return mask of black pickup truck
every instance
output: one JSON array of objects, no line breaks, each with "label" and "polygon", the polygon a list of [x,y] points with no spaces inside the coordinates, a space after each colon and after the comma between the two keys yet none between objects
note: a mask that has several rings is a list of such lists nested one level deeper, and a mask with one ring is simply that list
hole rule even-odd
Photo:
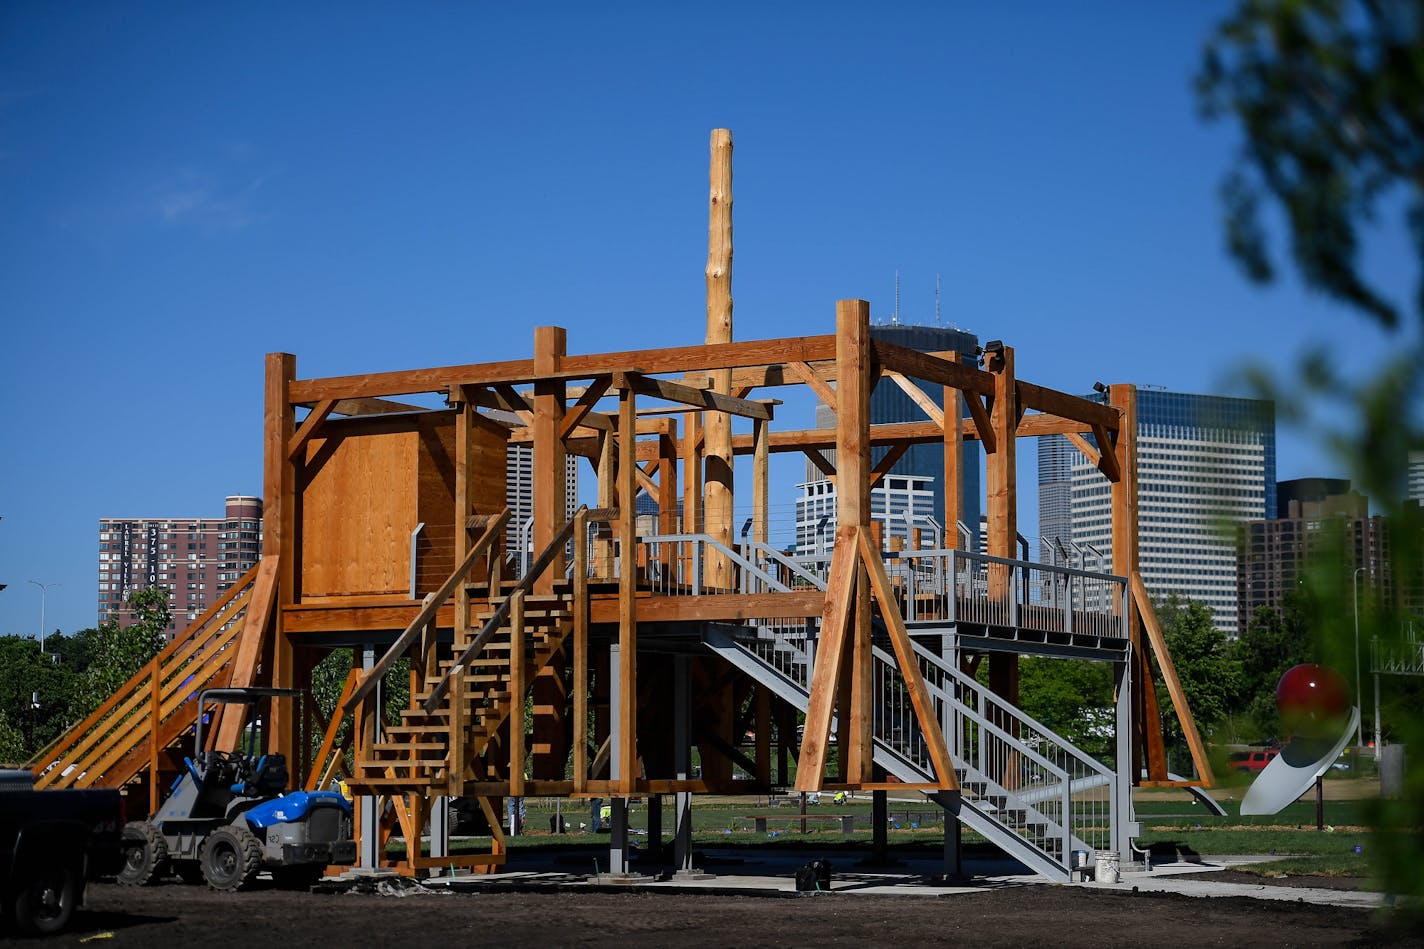
[{"label": "black pickup truck", "polygon": [[122,801],[118,790],[34,790],[32,773],[19,770],[0,770],[0,920],[26,934],[43,935],[60,931],[67,926],[76,907],[82,902],[88,879],[116,873],[124,861],[121,844],[124,819]]}]

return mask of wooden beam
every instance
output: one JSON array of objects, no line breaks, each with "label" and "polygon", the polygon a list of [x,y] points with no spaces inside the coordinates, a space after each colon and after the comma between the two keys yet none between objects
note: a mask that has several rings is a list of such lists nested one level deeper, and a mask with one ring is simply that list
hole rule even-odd
[{"label": "wooden beam", "polygon": [[806,792],[818,791],[823,781],[832,721],[847,632],[853,621],[852,609],[859,569],[854,527],[838,527],[824,596],[821,630],[810,686],[808,704],[797,768],[796,790]]},{"label": "wooden beam", "polygon": [[878,485],[910,447],[909,443],[900,443],[891,446],[871,470],[869,482],[872,489]]},{"label": "wooden beam", "polygon": [[588,512],[581,508],[574,517],[574,559],[572,616],[573,746],[572,759],[574,792],[579,793],[588,779],[588,639],[589,617],[588,580]]},{"label": "wooden beam", "polygon": [[[536,411],[531,401],[511,385],[498,383],[489,387],[487,391],[493,397],[494,407],[516,414],[527,426],[533,426]],[[466,386],[465,389],[471,389],[477,393],[481,390],[475,387]],[[540,362],[536,356],[536,365]],[[538,327],[536,332],[545,327]]]},{"label": "wooden beam", "polygon": [[1093,429],[1094,436],[1100,446],[1103,446],[1097,466],[1110,482],[1115,482],[1121,479],[1121,470],[1113,446],[1117,433],[1115,429],[1110,435],[1109,430],[1100,425],[1094,424]]},{"label": "wooden beam", "polygon": [[834,465],[819,449],[803,448],[802,451],[807,459],[830,480],[834,482],[837,474]]},{"label": "wooden beam", "polygon": [[630,388],[642,394],[682,404],[757,420],[769,420],[773,417],[769,403],[745,400],[710,389],[695,388],[666,380],[654,378],[634,373],[621,373],[615,375],[614,385],[618,388]]},{"label": "wooden beam", "polygon": [[560,439],[567,438],[574,429],[578,427],[589,414],[596,403],[601,400],[608,390],[612,380],[611,376],[604,376],[593,380],[578,398],[577,402],[569,408],[560,427],[559,435]]},{"label": "wooden beam", "polygon": [[861,559],[867,570],[871,589],[880,606],[881,615],[888,632],[904,683],[920,726],[922,738],[929,752],[940,790],[954,791],[959,789],[959,784],[934,705],[920,670],[919,660],[913,649],[878,548],[871,540],[867,531],[857,529],[857,540]]},{"label": "wooden beam", "polygon": [[753,540],[759,543],[767,543],[769,534],[769,421],[759,420],[753,423],[754,427],[753,437],[756,447],[753,458]]},{"label": "wooden beam", "polygon": [[[944,546],[958,548],[961,542],[957,525],[964,520],[964,447],[965,430],[962,396],[958,389],[951,386],[942,386],[943,410],[943,442],[944,482],[943,486],[946,535],[943,539]],[[959,353],[950,352],[942,358],[958,363]]]},{"label": "wooden beam", "polygon": [[619,391],[619,411],[618,470],[620,510],[616,527],[619,543],[619,580],[618,591],[619,613],[618,637],[619,649],[619,679],[618,718],[620,742],[618,750],[618,780],[625,794],[631,794],[633,785],[639,776],[637,769],[637,620],[636,603],[637,583],[635,473],[637,469],[634,445],[636,438],[636,394],[629,389]]},{"label": "wooden beam", "polygon": [[509,689],[510,693],[509,732],[509,783],[511,796],[522,797],[524,793],[525,746],[525,696],[529,687],[526,670],[525,643],[525,595],[523,591],[516,591],[511,598],[510,615]]},{"label": "wooden beam", "polygon": [[[335,402],[333,414],[349,417],[388,414],[434,411],[429,407],[376,398],[357,398],[355,399],[340,399]],[[298,403],[310,408],[316,403]]]},{"label": "wooden beam", "polygon": [[[565,414],[565,386],[562,379],[536,382],[533,404],[534,413],[533,478],[533,520],[532,541],[534,550],[544,550],[563,529],[567,515],[567,479],[565,450],[560,436]],[[566,350],[566,330],[555,326],[542,326],[535,329],[535,367],[539,373],[557,373]],[[551,595],[556,578],[563,579],[564,552],[561,546],[556,552],[550,569],[536,581],[533,592],[539,595]]]},{"label": "wooden beam", "polygon": [[681,531],[686,532],[700,532],[702,528],[702,501],[703,489],[700,447],[702,440],[702,414],[698,412],[689,412],[684,415],[683,436],[679,443],[679,450],[682,472],[683,502]]},{"label": "wooden beam", "polygon": [[916,379],[953,387],[963,392],[989,396],[995,393],[991,375],[984,371],[881,340],[873,340],[871,346],[873,355],[883,371],[894,371]]},{"label": "wooden beam", "polygon": [[[263,560],[270,556],[278,561],[270,602],[260,605],[272,615],[270,636],[263,645],[262,678],[271,686],[288,689],[297,686],[293,645],[282,629],[280,607],[296,601],[299,559],[291,553],[299,549],[296,462],[284,449],[290,445],[297,428],[289,388],[296,375],[296,356],[277,352],[267,356],[264,392],[264,469]],[[285,695],[270,698],[264,724],[264,751],[284,755],[287,761],[296,761],[297,720],[294,699]]]},{"label": "wooden beam", "polygon": [[[265,555],[260,561],[251,599],[244,614],[242,632],[239,638],[233,663],[233,673],[228,684],[232,687],[247,687],[255,684],[260,659],[264,651],[266,638],[276,604],[279,560],[279,555]],[[215,748],[234,749],[238,747],[247,706],[242,705],[230,705],[218,728]]]},{"label": "wooden beam", "polygon": [[974,423],[974,430],[984,449],[986,455],[994,454],[997,450],[1000,440],[996,432],[988,409],[978,395],[974,393],[964,393],[965,405]]},{"label": "wooden beam", "polygon": [[1102,461],[1102,455],[1084,436],[1076,432],[1064,433],[1069,442],[1095,467],[1101,467]]},{"label": "wooden beam", "polygon": [[317,429],[332,413],[336,405],[335,400],[323,400],[317,404],[303,421],[291,439],[288,447],[287,458],[291,461],[298,461],[303,454],[307,443]]},{"label": "wooden beam", "polygon": [[929,419],[943,429],[945,421],[945,413],[929,396],[912,381],[899,372],[892,371],[885,374],[900,388],[925,412]]},{"label": "wooden beam", "polygon": [[[838,527],[869,528],[871,521],[869,446],[872,342],[869,329],[869,303],[862,300],[837,301],[837,366],[839,410],[837,414],[837,497]],[[856,567],[857,593],[847,646],[850,653],[849,708],[840,723],[848,730],[848,744],[841,745],[846,778],[854,783],[872,778],[873,716],[870,604],[868,580],[863,569]]]},{"label": "wooden beam", "polygon": [[[1008,346],[986,354],[986,365],[994,384],[991,422],[997,449],[986,456],[988,536],[988,555],[1011,560],[1016,555],[1017,530],[1017,445],[1016,432],[1019,416],[1016,396],[1014,350]],[[993,653],[990,657],[990,688],[1011,704],[1018,704],[1019,669],[1018,656],[1012,653]],[[988,592],[991,600],[1006,601],[1010,595],[1010,570],[1002,564],[993,564],[989,569]]]},{"label": "wooden beam", "polygon": [[1074,420],[1090,425],[1097,425],[1109,430],[1116,430],[1120,423],[1120,413],[1113,408],[1094,401],[1016,379],[1017,400],[1019,404],[1061,418]]},{"label": "wooden beam", "polygon": [[821,401],[833,412],[837,411],[837,401],[836,392],[816,370],[806,363],[801,361],[794,361],[786,364],[786,369],[812,389]]},{"label": "wooden beam", "polygon": [[1157,621],[1153,604],[1139,573],[1134,571],[1129,579],[1133,600],[1139,612],[1185,738],[1188,744],[1199,779],[1209,787],[1215,783],[1209,760],[1165,639]]},{"label": "wooden beam", "polygon": [[[568,356],[557,376],[567,380],[591,379],[618,371],[635,370],[652,375],[694,372],[701,374],[720,369],[732,370],[784,364],[789,361],[818,362],[834,358],[834,336],[826,335],[583,355]],[[300,380],[292,384],[291,397],[294,403],[312,403],[326,398],[351,399],[446,391],[452,384],[491,385],[496,383],[529,384],[539,377],[530,359]]]}]

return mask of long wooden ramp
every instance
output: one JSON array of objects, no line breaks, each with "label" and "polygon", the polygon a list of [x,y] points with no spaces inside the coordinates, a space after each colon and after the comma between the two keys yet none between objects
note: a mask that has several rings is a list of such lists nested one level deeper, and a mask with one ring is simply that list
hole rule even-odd
[{"label": "long wooden ramp", "polygon": [[[190,732],[196,721],[198,692],[207,688],[251,684],[271,614],[276,566],[275,558],[255,565],[198,619],[85,719],[70,729],[28,763],[39,788],[121,787],[147,771],[151,777],[160,770],[160,759]],[[149,812],[157,809],[160,781],[149,779]]]}]

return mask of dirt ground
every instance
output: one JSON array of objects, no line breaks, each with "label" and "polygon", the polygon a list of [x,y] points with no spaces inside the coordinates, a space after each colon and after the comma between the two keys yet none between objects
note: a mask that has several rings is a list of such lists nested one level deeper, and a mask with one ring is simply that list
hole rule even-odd
[{"label": "dirt ground", "polygon": [[[1387,917],[1356,910],[1291,903],[1110,892],[1046,885],[985,888],[982,892],[940,897],[889,897],[830,894],[764,897],[592,892],[494,892],[390,896],[284,892],[266,888],[239,894],[217,894],[204,887],[171,885],[137,890],[95,883],[72,931],[44,943],[53,946],[168,946],[235,947],[311,945],[338,946],[472,944],[521,947],[579,945],[644,946],[859,946],[953,944],[979,946],[1146,946],[1172,944],[1203,946],[1424,946],[1424,934],[1407,932]],[[21,944],[1,937],[0,944]]]}]

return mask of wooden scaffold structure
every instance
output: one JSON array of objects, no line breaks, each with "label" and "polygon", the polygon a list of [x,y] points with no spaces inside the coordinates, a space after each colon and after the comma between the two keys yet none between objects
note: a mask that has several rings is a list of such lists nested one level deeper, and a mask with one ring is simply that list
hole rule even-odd
[{"label": "wooden scaffold structure", "polygon": [[[267,751],[284,754],[301,786],[316,789],[342,777],[356,795],[361,863],[416,874],[453,867],[492,871],[507,860],[500,816],[506,797],[608,798],[613,804],[612,872],[628,870],[626,803],[635,796],[676,795],[676,866],[692,869],[689,805],[694,794],[765,794],[775,789],[920,790],[947,810],[946,834],[968,825],[1049,878],[1067,879],[1075,849],[1130,850],[1132,785],[1169,783],[1154,682],[1161,675],[1189,744],[1199,786],[1212,775],[1137,566],[1135,390],[1114,384],[1100,403],[1019,380],[1012,346],[989,344],[981,366],[954,353],[919,353],[871,337],[868,302],[836,301],[833,334],[734,342],[731,315],[731,136],[718,129],[712,143],[706,342],[686,347],[571,354],[563,327],[536,328],[531,358],[324,378],[299,378],[294,355],[266,357],[263,556],[260,565],[118,694],[33,763],[41,786],[132,785],[151,806],[182,760],[176,747],[193,723],[196,690],[206,685],[270,685],[303,690],[263,707]],[[1064,434],[1112,484],[1112,573],[1016,560],[1018,439]],[[953,529],[938,543],[886,541],[870,493],[911,444],[943,445],[947,523],[958,521],[962,445],[977,439],[986,457],[988,549],[961,550]],[[1018,659],[1026,654],[1109,661],[1117,673],[1117,754],[1111,767],[1082,752],[1017,709]],[[835,550],[818,563],[769,545],[770,454],[802,453],[836,483]],[[506,461],[514,445],[533,449],[533,513],[526,543],[507,506]],[[807,389],[836,413],[833,429],[774,430],[778,396],[791,387]],[[477,807],[492,835],[488,853],[450,855],[446,801]],[[325,715],[311,692],[312,670],[337,647],[353,654],[336,710]],[[925,411],[922,421],[871,424],[870,395],[877,385],[899,386]],[[570,510],[564,470],[571,455],[595,477],[597,506]],[[242,706],[227,706],[212,739],[220,747],[242,729]],[[738,541],[733,529],[733,498],[750,491],[753,523]],[[403,857],[387,857],[385,844],[398,828],[408,845]],[[639,492],[657,501],[657,518],[638,520]],[[750,456],[750,485],[737,484],[735,457]],[[442,408],[401,400],[435,394]],[[975,678],[987,658],[988,687]]]}]

